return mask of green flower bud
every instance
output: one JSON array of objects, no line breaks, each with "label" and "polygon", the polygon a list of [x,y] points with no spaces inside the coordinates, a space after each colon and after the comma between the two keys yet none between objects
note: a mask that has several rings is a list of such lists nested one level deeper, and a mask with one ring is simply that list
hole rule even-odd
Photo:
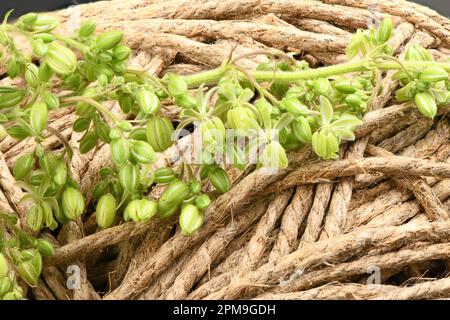
[{"label": "green flower bud", "polygon": [[7,70],[8,76],[12,79],[19,75],[20,71],[20,66],[15,56],[11,56],[8,60],[7,65]]},{"label": "green flower bud", "polygon": [[68,75],[74,72],[76,68],[77,63],[77,59],[73,51],[66,47],[61,45],[54,41],[49,47],[45,56],[48,66],[56,73],[62,75]]},{"label": "green flower bud", "polygon": [[146,128],[142,127],[139,127],[134,129],[130,132],[129,137],[131,139],[141,141],[147,141]]},{"label": "green flower bud", "polygon": [[284,149],[278,141],[271,141],[265,148],[259,160],[262,165],[273,168],[277,168],[283,169],[288,167],[288,161],[286,153]]},{"label": "green flower bud", "polygon": [[156,170],[154,174],[154,182],[157,183],[163,184],[164,183],[169,183],[173,182],[176,178],[176,176],[174,172],[171,168],[165,167],[164,167]]},{"label": "green flower bud", "polygon": [[17,269],[18,272],[21,278],[29,285],[33,287],[37,285],[40,273],[34,268],[33,263],[29,260],[30,261],[25,261],[18,264]]},{"label": "green flower bud", "polygon": [[47,257],[51,256],[53,255],[55,250],[54,249],[53,245],[48,241],[40,238],[41,239],[37,239],[37,243],[36,247],[39,251],[42,256]]},{"label": "green flower bud", "polygon": [[410,101],[414,96],[415,95],[415,91],[413,87],[413,83],[411,82],[410,82],[403,87],[396,91],[395,96],[396,100],[400,102]]},{"label": "green flower bud", "polygon": [[9,270],[8,263],[4,254],[0,252],[0,278],[2,277],[6,277],[8,274]]},{"label": "green flower bud", "polygon": [[85,205],[83,196],[80,191],[72,187],[67,187],[63,193],[62,198],[62,206],[65,216],[71,220],[74,220],[81,216],[84,211]]},{"label": "green flower bud", "polygon": [[169,93],[174,97],[176,98],[185,95],[188,91],[188,84],[185,78],[181,76],[176,74],[170,73],[165,76],[165,79],[167,83]]},{"label": "green flower bud", "polygon": [[130,202],[124,211],[124,217],[126,221],[132,220],[136,222],[147,223],[157,212],[158,208],[158,204],[155,200],[141,199],[137,199],[139,200],[134,200]]},{"label": "green flower bud", "polygon": [[38,34],[34,34],[33,37],[34,40],[40,40],[44,42],[45,43],[49,43],[54,41],[55,40],[55,36],[53,34],[49,33],[40,33]]},{"label": "green flower bud", "polygon": [[434,119],[437,113],[437,108],[436,101],[432,94],[428,92],[420,92],[415,95],[414,100],[415,103],[420,113],[429,118]]},{"label": "green flower bud", "polygon": [[215,167],[208,170],[208,178],[211,183],[217,191],[221,194],[223,194],[229,191],[231,187],[231,183],[228,175],[227,172],[223,169],[219,167]]},{"label": "green flower bud", "polygon": [[86,38],[90,36],[95,32],[96,26],[96,22],[91,20],[89,21],[87,21],[83,22],[78,31],[78,34],[82,37]]},{"label": "green flower bud", "polygon": [[55,169],[55,174],[53,177],[54,182],[58,185],[61,186],[65,185],[67,181],[67,170],[66,163],[63,161],[61,160],[57,162]]},{"label": "green flower bud", "polygon": [[176,97],[175,102],[177,105],[184,109],[191,109],[196,107],[197,105],[197,100],[192,96],[188,94],[186,94]]},{"label": "green flower bud", "polygon": [[13,283],[10,278],[5,276],[0,278],[0,298],[4,296],[8,293],[13,289]]},{"label": "green flower bud", "polygon": [[329,94],[330,92],[330,84],[328,79],[322,78],[318,78],[320,79],[313,80],[313,89],[316,94],[325,96]]},{"label": "green flower bud", "polygon": [[235,107],[227,112],[227,123],[230,128],[234,129],[238,129],[245,132],[252,129],[255,130],[259,129],[260,127],[256,118],[256,116],[252,111],[247,108],[243,107]]},{"label": "green flower bud", "polygon": [[159,202],[158,205],[158,209],[159,217],[162,219],[164,219],[168,218],[172,216],[179,210],[180,204],[163,203]]},{"label": "green flower bud", "polygon": [[201,192],[201,183],[199,181],[195,180],[191,180],[189,183],[189,187],[191,192],[195,194]]},{"label": "green flower bud", "polygon": [[199,209],[195,205],[189,204],[184,206],[181,212],[179,220],[180,226],[183,234],[187,236],[192,234],[202,226],[203,222],[203,214],[201,214]]},{"label": "green flower bud", "polygon": [[310,125],[308,121],[305,117],[300,117],[293,121],[292,124],[292,129],[293,133],[298,140],[303,143],[307,144],[311,143],[312,137],[312,131]]},{"label": "green flower bud", "polygon": [[129,47],[121,45],[118,46],[113,49],[113,54],[114,58],[120,61],[126,60],[129,57],[131,53],[131,49]]},{"label": "green flower bud", "polygon": [[185,183],[181,181],[173,181],[169,186],[162,194],[159,200],[159,205],[165,205],[167,204],[171,205],[180,204],[189,197],[190,193],[189,186]]},{"label": "green flower bud", "polygon": [[32,88],[36,88],[39,84],[39,79],[38,75],[39,69],[36,65],[32,63],[28,63],[26,66],[25,71],[25,78],[28,85]]},{"label": "green flower bud", "polygon": [[107,193],[109,194],[104,195],[100,198],[96,207],[96,219],[97,225],[103,228],[107,228],[112,225],[116,217],[116,212],[117,206],[115,197],[111,193]]},{"label": "green flower bud", "polygon": [[39,14],[37,17],[36,21],[33,22],[32,26],[32,30],[36,32],[48,32],[53,30],[59,25],[59,21],[54,17],[49,15]]},{"label": "green flower bud", "polygon": [[364,102],[356,95],[354,94],[350,94],[346,96],[344,100],[347,105],[353,108],[358,109],[362,106]]},{"label": "green flower bud", "polygon": [[13,172],[14,177],[18,180],[24,180],[34,166],[35,165],[35,161],[34,154],[32,153],[26,153],[26,154],[17,159],[14,165]]},{"label": "green flower bud", "polygon": [[47,105],[43,102],[37,102],[31,107],[30,116],[30,123],[31,127],[36,134],[40,135],[47,125],[48,115],[48,110]]},{"label": "green flower bud", "polygon": [[110,131],[110,138],[113,140],[120,139],[122,137],[121,132],[121,131],[117,126],[116,128],[112,128]]},{"label": "green flower bud", "polygon": [[19,18],[18,22],[29,26],[33,26],[33,24],[37,21],[38,17],[38,14],[34,13],[27,13]]},{"label": "green flower bud", "polygon": [[117,127],[121,129],[125,132],[130,132],[133,128],[132,124],[125,120],[124,121],[120,121],[117,125]]},{"label": "green flower bud", "polygon": [[381,22],[376,32],[376,37],[378,44],[382,44],[388,41],[390,38],[392,34],[392,22],[390,18],[386,17]]},{"label": "green flower bud", "polygon": [[295,98],[283,98],[281,102],[280,107],[283,110],[285,110],[295,116],[308,115],[310,110],[297,99]]},{"label": "green flower bud", "polygon": [[44,223],[50,230],[53,230],[57,228],[58,226],[57,222],[55,220],[53,215],[53,211],[51,206],[48,201],[44,201],[40,203],[43,211],[43,215]]},{"label": "green flower bud", "polygon": [[432,56],[429,51],[425,48],[419,45],[415,45],[415,47],[418,53],[420,54],[422,62],[423,61],[434,61],[433,57]]},{"label": "green flower bud", "polygon": [[142,88],[144,89],[140,89],[137,95],[136,100],[140,108],[144,113],[149,114],[153,114],[157,113],[160,107],[160,101],[159,99],[156,95],[153,90],[146,89]]},{"label": "green flower bud", "polygon": [[15,106],[20,103],[23,99],[25,95],[24,91],[20,89],[18,89],[7,87],[0,87],[0,108],[7,108]]},{"label": "green flower bud", "polygon": [[97,79],[98,84],[102,87],[106,87],[107,86],[109,81],[107,76],[104,74],[100,74]]},{"label": "green flower bud", "polygon": [[198,196],[197,196],[194,201],[195,201],[195,205],[201,210],[205,209],[211,204],[211,200],[209,196],[207,194],[203,194]]},{"label": "green flower bud", "polygon": [[131,149],[131,154],[135,160],[136,159],[139,163],[148,164],[150,164],[155,162],[156,156],[154,151],[152,147],[147,142],[143,141],[136,141]]},{"label": "green flower bud", "polygon": [[110,144],[111,152],[112,159],[114,163],[120,165],[125,163],[129,158],[130,154],[130,150],[128,142],[125,138],[122,137],[117,139],[113,139]]},{"label": "green flower bud", "polygon": [[97,47],[102,50],[107,50],[111,49],[115,47],[122,41],[123,37],[123,32],[119,31],[110,31],[102,34],[97,37],[96,42]]},{"label": "green flower bud", "polygon": [[138,168],[134,165],[128,164],[120,167],[119,172],[119,180],[124,189],[131,193],[137,190],[138,184],[139,186],[140,176],[140,172]]},{"label": "green flower bud", "polygon": [[408,61],[423,61],[423,57],[421,53],[416,46],[410,46],[407,50],[405,54],[405,60]]},{"label": "green flower bud", "polygon": [[42,96],[42,101],[47,104],[48,108],[52,110],[55,110],[59,108],[60,103],[58,97],[54,94],[50,92],[46,91],[48,92],[44,92]]},{"label": "green flower bud", "polygon": [[119,97],[119,103],[121,110],[125,113],[129,113],[135,102],[133,96],[129,94],[120,94]]},{"label": "green flower bud", "polygon": [[35,40],[34,40],[32,44],[33,53],[38,57],[44,56],[46,53],[48,48],[47,45],[45,45],[43,41],[39,39]]},{"label": "green flower bud", "polygon": [[172,144],[172,138],[174,131],[173,125],[169,119],[165,117],[155,116],[149,119],[147,126],[147,139],[149,143],[153,148],[157,152],[161,152],[167,150]]},{"label": "green flower bud", "polygon": [[48,82],[53,75],[54,73],[53,71],[44,60],[40,65],[39,67],[38,76],[39,80],[43,82]]},{"label": "green flower bud", "polygon": [[98,135],[93,131],[89,131],[88,133],[84,135],[79,144],[79,150],[81,154],[85,154],[87,153],[94,148],[97,144],[98,139]]},{"label": "green flower bud", "polygon": [[446,80],[447,80],[449,76],[446,70],[440,67],[436,66],[430,66],[422,70],[419,74],[419,80],[430,83],[435,82]]},{"label": "green flower bud", "polygon": [[43,226],[44,222],[44,216],[42,207],[39,205],[33,205],[28,211],[27,219],[28,225],[29,226],[31,230],[36,232],[40,230]]},{"label": "green flower bud", "polygon": [[337,153],[339,150],[339,143],[336,137],[330,132],[325,132],[325,130],[321,130],[314,133],[312,137],[312,146],[317,155],[321,156],[322,158],[327,160],[330,159],[334,159],[338,157]]},{"label": "green flower bud", "polygon": [[224,141],[226,133],[225,127],[224,126],[222,120],[216,117],[211,117],[211,118],[201,123],[199,126],[202,138],[202,142],[207,145],[210,144],[216,144]]},{"label": "green flower bud", "polygon": [[338,91],[346,94],[350,94],[356,92],[356,89],[354,85],[352,85],[350,81],[344,80],[345,81],[340,81],[335,83],[334,86]]}]

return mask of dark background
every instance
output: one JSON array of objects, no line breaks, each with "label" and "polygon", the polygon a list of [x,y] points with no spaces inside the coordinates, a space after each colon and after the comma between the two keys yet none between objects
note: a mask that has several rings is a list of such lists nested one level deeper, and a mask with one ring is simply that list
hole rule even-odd
[{"label": "dark background", "polygon": [[[15,16],[17,16],[27,12],[34,11],[47,11],[59,9],[66,7],[70,5],[91,2],[96,0],[11,0],[0,0],[0,15],[3,16],[7,11],[11,9],[15,9]],[[450,0],[412,0],[415,2],[423,4],[438,11],[441,14],[447,17],[450,17]]]}]

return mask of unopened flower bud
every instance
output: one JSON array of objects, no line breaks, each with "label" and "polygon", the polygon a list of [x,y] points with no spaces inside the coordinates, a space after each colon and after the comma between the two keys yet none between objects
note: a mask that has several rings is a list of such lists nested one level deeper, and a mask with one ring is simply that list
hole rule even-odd
[{"label": "unopened flower bud", "polygon": [[111,193],[107,193],[109,194],[104,195],[100,198],[96,207],[96,219],[97,225],[103,228],[107,228],[112,225],[116,217],[116,206],[117,206],[115,197]]},{"label": "unopened flower bud", "polygon": [[46,103],[41,101],[42,102],[37,102],[31,107],[30,116],[30,123],[31,127],[36,134],[40,135],[47,125],[48,115],[48,110],[47,105]]},{"label": "unopened flower bud", "polygon": [[154,162],[156,158],[155,152],[154,151],[150,144],[144,141],[136,141],[133,145],[131,149],[131,154],[135,160],[136,160],[140,163],[146,164],[150,164]]},{"label": "unopened flower bud", "polygon": [[198,208],[202,210],[207,208],[211,203],[211,201],[210,197],[206,194],[204,194],[197,196],[195,199],[195,204]]},{"label": "unopened flower bud", "polygon": [[436,116],[437,112],[437,106],[436,101],[432,94],[428,92],[420,92],[415,95],[414,100],[415,103],[418,108],[419,112],[425,116],[432,119]]},{"label": "unopened flower bud", "polygon": [[131,193],[135,191],[136,191],[137,188],[139,184],[140,178],[140,172],[138,168],[134,165],[130,164],[125,164],[127,165],[122,165],[119,170],[119,180],[124,189]]},{"label": "unopened flower bud", "polygon": [[173,125],[169,119],[165,117],[155,116],[149,119],[147,126],[147,139],[149,143],[156,152],[160,152],[164,151],[169,148],[172,144],[172,138],[174,131]]},{"label": "unopened flower bud", "polygon": [[54,248],[52,244],[48,241],[40,238],[41,239],[37,239],[37,242],[36,247],[39,251],[42,256],[47,257],[48,257],[54,254]]},{"label": "unopened flower bud", "polygon": [[174,171],[170,168],[166,167],[162,167],[162,168],[157,169],[154,174],[154,182],[157,183],[163,184],[164,183],[169,183],[173,182],[176,178]]},{"label": "unopened flower bud", "polygon": [[186,204],[188,205],[184,206],[181,212],[179,220],[180,226],[183,234],[187,236],[192,234],[202,226],[203,222],[203,215],[200,211],[196,206],[191,204]]},{"label": "unopened flower bud", "polygon": [[114,163],[119,164],[117,165],[123,164],[127,161],[130,155],[130,150],[128,142],[125,138],[121,137],[117,139],[113,139],[110,144],[111,152],[112,159]]},{"label": "unopened flower bud", "polygon": [[284,149],[278,141],[271,141],[265,148],[260,158],[260,163],[265,166],[273,168],[282,169],[286,168],[288,165],[288,161],[286,153]]},{"label": "unopened flower bud", "polygon": [[89,21],[87,21],[83,22],[78,31],[78,33],[81,37],[85,37],[85,38],[90,36],[95,32],[96,26],[96,22],[91,20]]},{"label": "unopened flower bud", "polygon": [[49,66],[55,73],[63,75],[67,75],[72,73],[76,70],[77,59],[73,51],[68,48],[57,43],[58,42],[53,42],[49,47],[45,56],[46,60],[45,60]]},{"label": "unopened flower bud", "polygon": [[111,49],[115,47],[122,41],[123,37],[123,32],[119,31],[110,31],[102,34],[97,37],[96,44],[98,48],[103,50],[107,50]]},{"label": "unopened flower bud", "polygon": [[160,101],[158,97],[156,95],[153,90],[143,88],[139,90],[137,95],[136,100],[140,108],[144,113],[149,114],[154,114],[159,110],[160,106]]},{"label": "unopened flower bud", "polygon": [[73,220],[81,216],[84,211],[85,204],[83,196],[80,191],[72,187],[67,187],[63,193],[62,198],[62,206],[64,214],[70,219]]},{"label": "unopened flower bud", "polygon": [[34,153],[27,153],[17,159],[14,165],[13,172],[14,177],[18,180],[24,180],[24,179],[29,173],[33,167],[35,163],[35,158],[33,154]]},{"label": "unopened flower bud", "polygon": [[216,190],[221,194],[226,193],[231,187],[231,183],[228,175],[226,171],[223,169],[219,167],[214,167],[216,168],[211,168],[208,172],[208,178]]}]

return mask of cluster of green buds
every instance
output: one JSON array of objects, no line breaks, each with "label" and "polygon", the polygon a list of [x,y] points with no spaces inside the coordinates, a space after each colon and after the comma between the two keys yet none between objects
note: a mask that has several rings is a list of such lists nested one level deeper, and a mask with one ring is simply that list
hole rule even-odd
[{"label": "cluster of green buds", "polygon": [[[131,49],[122,43],[124,36],[120,31],[98,32],[95,22],[85,21],[71,37],[53,32],[59,23],[53,16],[30,13],[9,25],[6,18],[0,28],[0,43],[5,50],[1,52],[0,61],[11,79],[22,78],[21,85],[0,86],[0,139],[9,136],[18,140],[30,138],[36,142],[34,150],[26,152],[14,161],[13,175],[26,194],[20,202],[28,205],[27,226],[17,227],[10,215],[0,214],[1,255],[0,260],[0,298],[21,298],[21,291],[15,280],[17,275],[30,285],[35,285],[41,272],[42,256],[51,254],[53,249],[47,241],[33,238],[41,229],[56,230],[58,226],[83,216],[89,206],[70,170],[71,159],[76,148],[82,155],[108,144],[111,163],[100,170],[99,178],[92,191],[96,220],[99,227],[107,228],[124,220],[145,223],[155,218],[166,219],[179,214],[180,231],[189,236],[203,225],[206,210],[214,198],[229,191],[233,184],[227,172],[230,165],[242,171],[251,164],[282,170],[288,166],[287,152],[308,145],[323,159],[336,159],[341,142],[355,139],[355,129],[359,125],[376,87],[377,71],[399,70],[394,76],[402,86],[395,95],[399,101],[412,101],[423,115],[433,118],[439,106],[450,104],[448,64],[434,62],[427,50],[417,46],[408,48],[404,65],[394,58],[387,44],[392,34],[392,21],[385,17],[377,27],[357,31],[347,49],[347,56],[353,60],[338,66],[310,69],[305,61],[298,61],[291,55],[272,56],[253,71],[244,70],[235,63],[239,58],[228,60],[216,69],[187,76],[169,73],[161,79],[149,73],[127,68]],[[199,136],[201,143],[194,162],[183,160],[176,168],[157,167],[156,160],[173,145],[182,129]],[[81,136],[78,146],[71,145],[48,121],[53,110],[74,106],[77,117],[72,129]],[[30,41],[30,54],[18,49],[13,39],[17,33]],[[58,150],[45,150],[48,135],[55,135],[65,147]],[[176,119],[168,118],[164,105],[177,105],[181,111]],[[117,102],[125,116],[120,118],[106,106],[106,102]],[[158,199],[150,199],[148,195],[154,186],[164,190]]]},{"label": "cluster of green buds", "polygon": [[415,45],[408,48],[404,59],[409,62],[417,62],[417,66],[414,66],[400,70],[394,74],[393,78],[398,81],[402,87],[395,94],[396,100],[400,102],[412,101],[418,109],[421,114],[432,119],[436,116],[439,106],[448,105],[450,102],[450,80],[448,72],[444,68],[435,65],[423,67],[420,67],[420,62],[434,61],[430,53],[425,48]]},{"label": "cluster of green buds", "polygon": [[364,57],[369,57],[381,54],[392,54],[392,49],[386,44],[391,37],[392,33],[392,20],[388,17],[384,17],[380,22],[377,28],[370,26],[369,29],[364,30],[358,29],[346,49],[346,53],[347,57],[351,59],[355,57],[360,54]]},{"label": "cluster of green buds", "polygon": [[42,258],[53,255],[54,251],[53,245],[48,241],[42,238],[35,238],[22,230],[16,226],[18,220],[17,215],[0,213],[0,224],[5,228],[2,233],[0,239],[0,299],[7,300],[16,300],[23,299],[23,292],[17,277],[18,276],[30,286],[37,286],[42,269]]}]

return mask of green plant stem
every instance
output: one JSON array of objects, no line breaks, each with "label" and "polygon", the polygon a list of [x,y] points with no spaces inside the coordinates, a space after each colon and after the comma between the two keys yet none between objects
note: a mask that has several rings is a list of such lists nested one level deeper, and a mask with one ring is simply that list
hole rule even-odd
[{"label": "green plant stem", "polygon": [[84,53],[89,52],[90,48],[82,43],[78,41],[68,37],[63,36],[58,34],[54,34],[54,35],[56,38],[57,39],[64,42],[70,46],[79,50]]},{"label": "green plant stem", "polygon": [[69,142],[60,132],[49,125],[48,124],[46,130],[50,132],[50,133],[54,135],[62,142],[64,146],[67,151],[69,158],[69,162],[73,155],[73,152],[70,146]]},{"label": "green plant stem", "polygon": [[[391,61],[386,61],[375,64],[372,60],[361,60],[356,62],[351,62],[330,66],[320,68],[297,71],[280,72],[266,71],[253,71],[248,73],[256,80],[259,81],[269,81],[292,82],[299,80],[313,79],[348,73],[368,71],[374,68],[385,71],[390,70],[398,70],[402,68],[397,62]],[[186,78],[190,87],[194,87],[204,83],[216,83],[227,71],[227,66],[221,66],[221,67],[211,70],[187,76]],[[433,65],[441,67],[450,72],[450,63],[444,63],[425,61],[415,61],[413,62],[403,62],[403,65],[407,68],[421,68]]]},{"label": "green plant stem", "polygon": [[93,106],[101,113],[106,117],[110,118],[116,126],[120,121],[110,110],[106,108],[98,102],[93,99],[86,97],[78,96],[74,96],[76,97],[71,97],[65,98],[61,100],[61,103],[74,103],[83,102]]}]

